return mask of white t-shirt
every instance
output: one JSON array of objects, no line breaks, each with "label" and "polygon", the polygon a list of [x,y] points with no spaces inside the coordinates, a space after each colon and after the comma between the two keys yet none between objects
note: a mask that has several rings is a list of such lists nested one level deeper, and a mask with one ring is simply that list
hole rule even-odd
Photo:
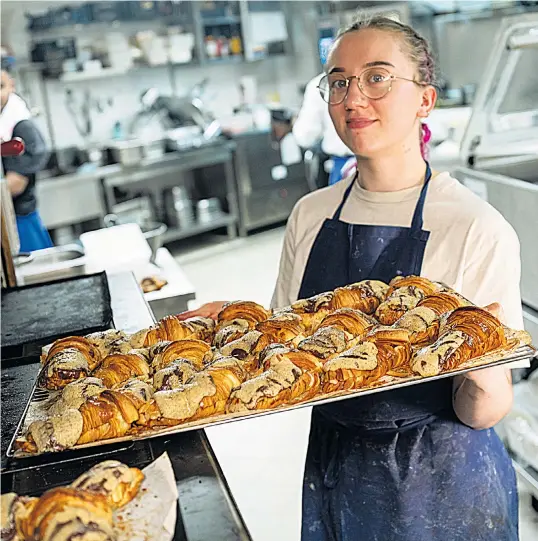
[{"label": "white t-shirt", "polygon": [[[498,301],[504,309],[507,325],[516,329],[523,329],[523,323],[520,290],[520,248],[518,238],[514,230],[498,211],[477,196],[447,173],[438,173],[430,182],[424,208],[424,229],[430,231],[421,272],[422,276],[449,285],[480,307]],[[297,299],[307,260],[314,241],[325,219],[332,217],[352,179],[348,177],[335,185],[316,191],[302,198],[293,209],[287,225],[278,279],[272,302],[272,307],[284,307]],[[413,213],[421,190],[420,186],[394,192],[371,192],[363,189],[356,181],[341,214],[341,221],[358,224],[387,225],[410,227]]]}]

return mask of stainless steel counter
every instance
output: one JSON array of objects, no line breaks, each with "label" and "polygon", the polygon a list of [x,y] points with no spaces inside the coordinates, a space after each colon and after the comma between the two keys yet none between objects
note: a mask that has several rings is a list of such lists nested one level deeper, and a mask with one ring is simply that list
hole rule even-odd
[{"label": "stainless steel counter", "polygon": [[226,227],[230,237],[235,236],[238,219],[238,207],[233,162],[233,155],[236,145],[233,141],[222,139],[203,146],[165,154],[161,157],[153,159],[145,159],[132,166],[112,165],[96,168],[95,170],[52,177],[38,177],[36,184],[36,192],[41,216],[46,227],[52,229],[75,224],[94,219],[102,219],[106,213],[111,211],[116,202],[115,188],[146,191],[151,192],[158,220],[162,218],[160,214],[163,207],[163,190],[182,183],[182,174],[198,169],[222,164],[223,168],[222,180],[225,181],[229,212],[214,224],[197,225],[188,230],[170,228],[166,235],[166,242],[188,237],[210,230]]}]

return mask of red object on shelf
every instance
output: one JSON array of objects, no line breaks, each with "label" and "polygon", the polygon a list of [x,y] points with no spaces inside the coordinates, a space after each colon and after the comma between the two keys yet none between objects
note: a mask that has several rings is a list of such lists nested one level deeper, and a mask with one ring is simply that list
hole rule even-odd
[{"label": "red object on shelf", "polygon": [[24,141],[19,138],[14,138],[9,141],[2,143],[1,146],[0,152],[2,156],[19,156],[24,152],[25,148]]}]

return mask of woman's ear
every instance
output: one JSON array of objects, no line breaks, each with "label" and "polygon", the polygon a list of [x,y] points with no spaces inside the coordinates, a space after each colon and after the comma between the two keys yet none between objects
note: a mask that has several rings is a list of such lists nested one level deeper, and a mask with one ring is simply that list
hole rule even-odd
[{"label": "woman's ear", "polygon": [[437,93],[436,89],[432,86],[428,86],[423,89],[422,94],[422,98],[421,102],[417,116],[420,118],[427,118],[434,107],[437,99]]}]

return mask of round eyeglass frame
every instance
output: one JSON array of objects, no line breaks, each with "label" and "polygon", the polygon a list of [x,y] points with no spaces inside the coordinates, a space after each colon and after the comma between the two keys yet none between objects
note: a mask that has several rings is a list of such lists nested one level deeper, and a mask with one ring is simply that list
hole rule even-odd
[{"label": "round eyeglass frame", "polygon": [[[392,84],[394,80],[402,80],[414,83],[420,86],[428,86],[424,83],[411,79],[394,75],[384,68],[379,68],[369,67],[364,70],[358,75],[346,77],[340,74],[337,75],[346,82],[346,91],[341,100],[337,101],[329,101],[325,98],[322,83],[324,80],[328,81],[328,79],[331,74],[327,74],[322,77],[317,87],[323,100],[330,105],[337,105],[344,102],[348,95],[352,78],[357,80],[357,85],[361,93],[367,98],[371,100],[379,100],[385,97],[392,89]],[[369,96],[365,91],[361,79],[365,73],[375,69],[377,69],[386,73],[389,81],[389,86],[383,95],[376,97]]]}]

